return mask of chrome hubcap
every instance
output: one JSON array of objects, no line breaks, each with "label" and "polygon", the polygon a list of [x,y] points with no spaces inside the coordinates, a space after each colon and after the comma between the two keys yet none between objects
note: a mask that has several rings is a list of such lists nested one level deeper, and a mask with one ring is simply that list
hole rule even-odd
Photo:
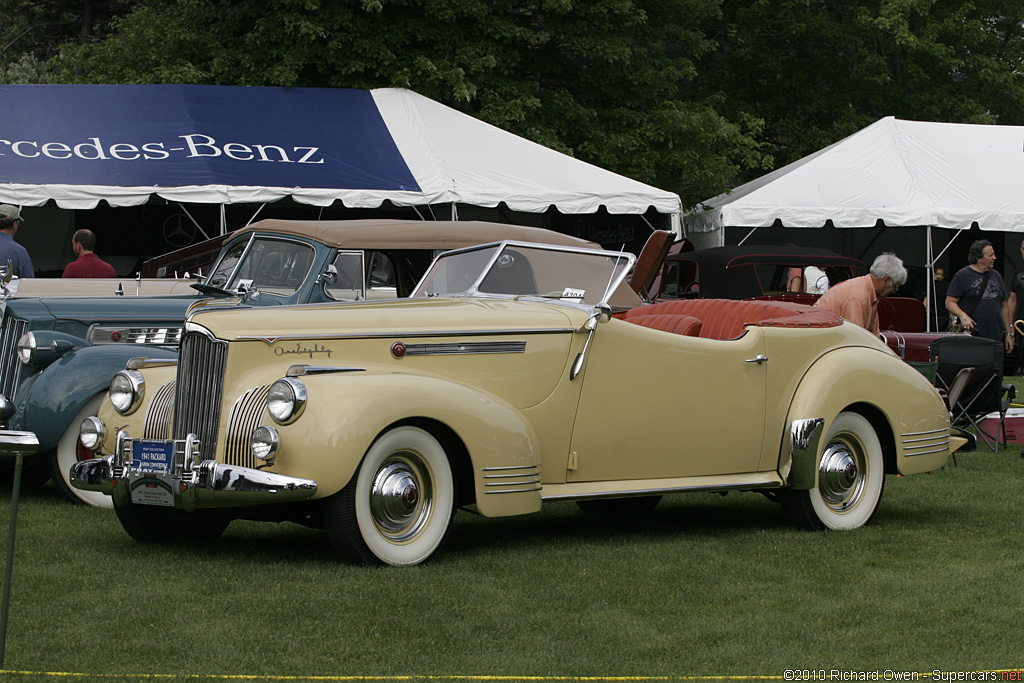
[{"label": "chrome hubcap", "polygon": [[417,534],[429,518],[432,507],[433,494],[429,472],[419,457],[411,453],[399,453],[389,457],[380,465],[374,478],[370,501],[370,509],[374,522],[381,534],[396,542],[407,540]]},{"label": "chrome hubcap", "polygon": [[834,510],[841,512],[851,509],[859,500],[865,484],[865,475],[863,459],[853,445],[840,440],[829,445],[823,454],[819,468],[819,491],[825,503]]}]

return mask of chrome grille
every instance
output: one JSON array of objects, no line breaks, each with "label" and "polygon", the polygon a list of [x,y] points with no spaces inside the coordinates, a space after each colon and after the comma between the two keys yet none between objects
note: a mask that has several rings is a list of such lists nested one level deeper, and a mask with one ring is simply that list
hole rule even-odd
[{"label": "chrome grille", "polygon": [[226,464],[247,467],[257,467],[256,459],[251,452],[250,443],[250,438],[254,430],[259,426],[267,401],[270,385],[263,385],[249,390],[235,402],[230,411],[225,439],[225,452],[223,460]]},{"label": "chrome grille", "polygon": [[211,459],[215,457],[228,343],[217,340],[200,331],[189,331],[183,336],[179,356],[177,379],[174,402],[173,439],[183,439],[190,433],[196,434],[200,441],[200,454],[203,459]]},{"label": "chrome grille", "polygon": [[17,342],[28,330],[28,322],[4,315],[0,332],[0,394],[9,399],[14,399],[22,365],[18,360],[17,347]]},{"label": "chrome grille", "polygon": [[170,438],[170,430],[172,411],[173,411],[176,382],[172,381],[160,387],[155,394],[150,408],[145,418],[144,431],[144,438],[164,440]]}]

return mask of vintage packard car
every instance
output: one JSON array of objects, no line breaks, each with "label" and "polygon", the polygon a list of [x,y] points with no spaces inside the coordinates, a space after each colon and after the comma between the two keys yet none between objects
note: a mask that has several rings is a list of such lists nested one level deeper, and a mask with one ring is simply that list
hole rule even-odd
[{"label": "vintage packard car", "polygon": [[324,529],[336,552],[352,562],[404,565],[427,561],[443,543],[457,508],[468,508],[486,517],[528,514],[552,500],[578,501],[583,510],[647,508],[665,493],[693,491],[758,491],[781,503],[792,522],[807,528],[853,529],[867,523],[880,503],[885,474],[915,474],[943,467],[951,453],[948,413],[936,389],[868,332],[826,311],[791,302],[686,300],[643,305],[622,283],[635,258],[625,253],[507,241],[444,253],[434,262],[409,299],[255,309],[194,306],[187,317],[178,360],[137,358],[116,375],[97,415],[82,421],[81,441],[98,456],[75,464],[70,472],[74,487],[111,496],[117,517],[131,538],[150,542],[218,537],[233,519],[289,521]]},{"label": "vintage packard car", "polygon": [[[10,428],[36,433],[41,457],[35,458],[28,477],[41,482],[50,477],[71,501],[109,506],[109,497],[72,488],[67,478],[72,463],[93,455],[78,446],[78,426],[85,417],[95,414],[112,378],[133,356],[175,358],[187,307],[199,300],[212,297],[221,305],[259,307],[407,296],[436,256],[444,250],[512,237],[563,245],[594,246],[589,242],[540,228],[471,221],[430,222],[383,219],[336,221],[262,220],[231,234],[204,281],[159,280],[135,281],[79,280],[24,280],[13,295],[0,298],[0,393],[18,407]],[[174,296],[147,296],[148,293],[179,291]],[[11,459],[0,456],[0,466],[9,466]],[[119,287],[126,295],[112,295]]]}]

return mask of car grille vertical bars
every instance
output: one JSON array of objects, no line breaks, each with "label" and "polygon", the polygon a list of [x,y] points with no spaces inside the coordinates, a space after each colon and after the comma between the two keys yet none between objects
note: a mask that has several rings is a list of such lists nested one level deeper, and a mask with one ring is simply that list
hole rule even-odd
[{"label": "car grille vertical bars", "polygon": [[270,385],[262,385],[249,390],[235,402],[229,413],[225,441],[223,463],[246,467],[257,467],[258,463],[251,450],[251,435],[258,426],[266,408]]},{"label": "car grille vertical bars", "polygon": [[13,400],[15,396],[21,369],[21,364],[18,359],[17,346],[18,340],[27,332],[28,322],[12,318],[8,315],[4,315],[0,332],[0,393],[7,398]]},{"label": "car grille vertical bars", "polygon": [[214,339],[202,331],[189,331],[183,336],[179,357],[177,381],[174,404],[173,439],[183,439],[191,432],[200,438],[200,452],[202,459],[215,459],[228,343]]},{"label": "car grille vertical bars", "polygon": [[159,387],[155,394],[150,408],[146,416],[144,426],[144,438],[163,440],[170,438],[171,417],[174,404],[174,398],[176,382],[172,381]]}]

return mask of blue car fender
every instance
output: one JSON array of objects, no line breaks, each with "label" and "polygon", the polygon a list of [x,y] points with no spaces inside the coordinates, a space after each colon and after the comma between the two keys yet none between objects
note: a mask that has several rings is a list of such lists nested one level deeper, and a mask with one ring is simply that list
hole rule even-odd
[{"label": "blue car fender", "polygon": [[82,348],[68,353],[42,370],[19,394],[17,402],[19,428],[35,433],[39,441],[39,452],[44,453],[53,449],[83,406],[97,394],[106,392],[114,375],[125,367],[129,359],[138,357],[155,358],[177,358],[177,351],[173,349],[132,345],[105,345]]}]

